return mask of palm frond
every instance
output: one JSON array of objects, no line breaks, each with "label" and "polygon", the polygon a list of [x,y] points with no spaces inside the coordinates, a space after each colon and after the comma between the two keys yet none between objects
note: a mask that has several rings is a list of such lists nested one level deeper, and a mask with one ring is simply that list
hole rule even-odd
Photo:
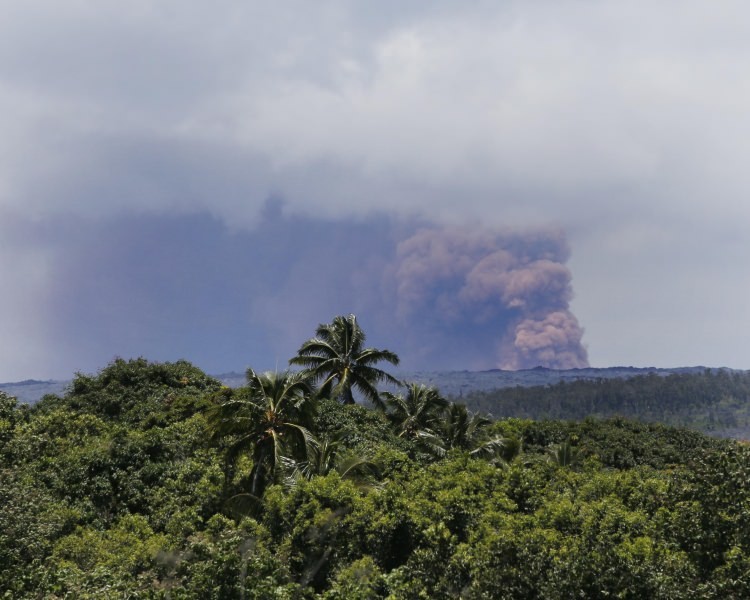
[{"label": "palm frond", "polygon": [[236,519],[240,519],[252,513],[260,507],[261,499],[250,493],[241,493],[233,496],[226,500],[224,504],[226,510]]},{"label": "palm frond", "polygon": [[577,465],[580,461],[582,456],[580,448],[572,444],[570,440],[566,440],[565,442],[553,445],[548,448],[546,453],[547,457],[547,460],[561,467],[569,467]]},{"label": "palm frond", "polygon": [[398,366],[400,362],[398,355],[388,350],[381,350],[373,348],[367,348],[358,353],[356,358],[358,363],[365,366],[381,362],[388,362],[396,366]]},{"label": "palm frond", "polygon": [[305,457],[310,455],[318,445],[318,442],[314,435],[304,426],[294,423],[284,423],[285,427],[292,431],[296,431],[299,435],[303,443]]},{"label": "palm frond", "polygon": [[382,489],[381,477],[380,470],[377,464],[362,456],[355,454],[346,454],[339,457],[335,465],[335,469],[339,474],[342,479],[350,480],[361,490],[377,490]]},{"label": "palm frond", "polygon": [[479,444],[473,449],[469,453],[471,456],[492,459],[500,457],[501,459],[503,456],[503,452],[505,451],[507,442],[506,438],[499,436],[485,441]]},{"label": "palm frond", "polygon": [[337,354],[336,349],[328,342],[320,338],[313,338],[304,342],[298,351],[297,355],[288,361],[293,364],[316,366],[321,362]]},{"label": "palm frond", "polygon": [[428,430],[420,430],[416,432],[416,439],[420,445],[427,449],[429,453],[441,458],[445,456],[446,452],[446,449],[444,444],[440,437],[432,431]]}]

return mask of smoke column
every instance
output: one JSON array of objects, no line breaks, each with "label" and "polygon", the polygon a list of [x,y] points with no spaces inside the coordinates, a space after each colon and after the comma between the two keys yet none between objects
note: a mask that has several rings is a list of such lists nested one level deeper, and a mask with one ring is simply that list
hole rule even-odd
[{"label": "smoke column", "polygon": [[587,353],[581,342],[583,331],[569,307],[572,292],[570,271],[564,264],[570,253],[561,231],[518,232],[444,228],[422,228],[399,243],[391,270],[395,314],[403,330],[410,331],[409,347],[424,360],[445,367],[447,362],[471,368],[489,368],[518,369],[539,366],[562,369],[588,366]]}]

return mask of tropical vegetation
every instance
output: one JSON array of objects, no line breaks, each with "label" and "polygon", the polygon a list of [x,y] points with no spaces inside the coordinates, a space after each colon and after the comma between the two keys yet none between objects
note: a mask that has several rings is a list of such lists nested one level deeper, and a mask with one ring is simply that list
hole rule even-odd
[{"label": "tropical vegetation", "polygon": [[[408,383],[373,400],[356,382],[375,385],[392,379],[371,373],[353,377],[333,368],[334,362],[300,362],[299,356],[319,356],[304,346],[292,362],[303,370],[261,373],[248,369],[246,386],[231,390],[185,361],[169,363],[117,359],[95,375],[78,374],[66,392],[27,406],[0,392],[0,598],[325,599],[408,598],[750,598],[750,447],[742,442],[713,438],[692,430],[625,419],[539,420],[486,417],[444,398],[438,389]],[[354,330],[354,318],[335,318],[331,331]],[[344,390],[349,383],[370,404],[351,403]],[[349,362],[375,369],[380,359]],[[366,352],[359,335],[354,357]]]}]

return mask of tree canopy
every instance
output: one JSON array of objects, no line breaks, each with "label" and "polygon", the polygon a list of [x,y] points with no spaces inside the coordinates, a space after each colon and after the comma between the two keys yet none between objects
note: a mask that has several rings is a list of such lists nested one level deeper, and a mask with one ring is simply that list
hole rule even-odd
[{"label": "tree canopy", "polygon": [[[230,390],[185,361],[169,363],[117,359],[95,375],[78,375],[66,393],[27,407],[0,393],[0,598],[356,599],[365,598],[670,598],[750,598],[750,445],[711,437],[688,429],[624,419],[542,420],[487,417],[445,400],[437,389],[407,383],[399,392],[382,395],[382,408],[341,403],[332,392],[343,384],[330,371],[263,373],[248,370],[246,386]],[[233,499],[251,496],[253,504],[241,508]]]}]

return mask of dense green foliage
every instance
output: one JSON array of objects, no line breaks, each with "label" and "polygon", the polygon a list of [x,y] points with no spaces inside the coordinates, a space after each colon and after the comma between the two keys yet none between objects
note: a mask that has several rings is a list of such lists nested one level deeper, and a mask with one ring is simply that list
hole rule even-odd
[{"label": "dense green foliage", "polygon": [[472,392],[459,399],[474,411],[499,415],[533,419],[568,419],[581,420],[588,416],[608,417],[615,416],[694,428],[707,432],[738,437],[750,437],[750,371],[707,370],[702,373],[673,374],[664,376],[653,374],[625,379],[582,380],[545,386],[503,388],[490,391]]},{"label": "dense green foliage", "polygon": [[539,421],[512,418],[489,421],[441,398],[438,390],[407,385],[403,395],[386,396],[381,411],[322,397],[299,375],[248,373],[248,386],[230,391],[186,362],[158,364],[141,360],[117,360],[95,376],[78,375],[64,396],[49,396],[31,409],[0,393],[0,598],[157,598],[188,599],[297,598],[350,599],[381,598],[750,598],[750,447],[684,429],[625,420]]}]

